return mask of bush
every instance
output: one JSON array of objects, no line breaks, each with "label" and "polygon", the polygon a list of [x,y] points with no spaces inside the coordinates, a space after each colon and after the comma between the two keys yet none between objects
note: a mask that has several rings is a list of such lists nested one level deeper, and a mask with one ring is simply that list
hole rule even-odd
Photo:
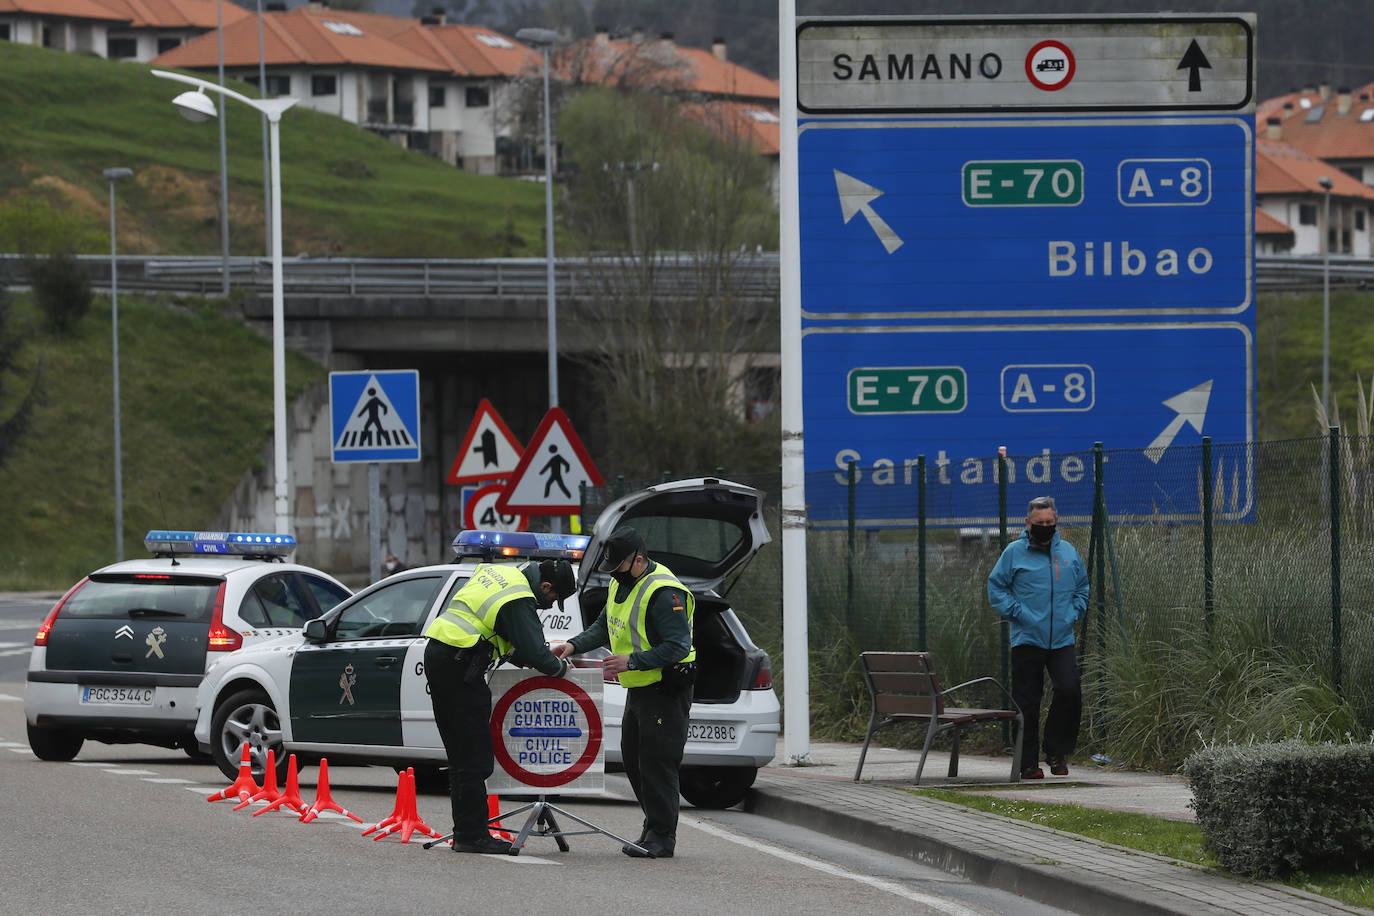
[{"label": "bush", "polygon": [[1317,867],[1332,871],[1351,870],[1374,861],[1374,744],[1311,744],[1290,740],[1275,743],[1208,747],[1189,756],[1182,767],[1193,789],[1193,807],[1205,841],[1222,865],[1238,873],[1253,876],[1275,875]]},{"label": "bush", "polygon": [[89,312],[93,297],[89,280],[76,257],[72,253],[62,252],[43,257],[32,258],[28,263],[27,271],[34,299],[44,316],[49,330],[61,334],[69,332]]}]

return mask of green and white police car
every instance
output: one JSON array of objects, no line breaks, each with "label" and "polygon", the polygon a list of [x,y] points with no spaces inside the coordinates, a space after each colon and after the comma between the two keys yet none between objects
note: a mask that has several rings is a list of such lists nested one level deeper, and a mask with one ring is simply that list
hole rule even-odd
[{"label": "green and white police car", "polygon": [[64,594],[42,622],[31,653],[24,700],[29,746],[40,760],[73,760],[87,739],[110,743],[141,743],[182,748],[195,757],[200,752],[191,733],[196,719],[196,691],[208,667],[233,650],[300,632],[303,625],[352,594],[344,584],[316,569],[284,562],[297,545],[289,534],[153,530],[144,539],[151,557],[114,563],[89,574]]},{"label": "green and white police car", "polygon": [[[283,779],[289,754],[308,761],[324,756],[333,763],[415,766],[418,774],[437,775],[447,761],[435,724],[423,669],[424,631],[480,562],[564,557],[580,567],[578,596],[540,614],[549,641],[566,640],[596,618],[604,604],[609,578],[580,558],[597,555],[598,542],[621,524],[632,523],[646,539],[650,556],[665,563],[698,596],[694,623],[698,671],[689,737],[682,768],[681,793],[697,807],[726,807],[741,801],[759,769],[773,758],[781,722],[768,654],[755,646],[722,594],[722,582],[771,540],[763,521],[761,491],[728,481],[699,478],[662,484],[619,499],[603,511],[591,536],[465,530],[454,539],[455,562],[406,570],[374,583],[296,633],[230,653],[210,669],[200,687],[195,737],[229,778],[236,774],[245,744],[258,774],[271,748]],[[619,730],[626,695],[615,682],[605,684],[602,713],[608,769],[621,765]],[[598,667],[604,650],[574,660],[584,667]]]}]

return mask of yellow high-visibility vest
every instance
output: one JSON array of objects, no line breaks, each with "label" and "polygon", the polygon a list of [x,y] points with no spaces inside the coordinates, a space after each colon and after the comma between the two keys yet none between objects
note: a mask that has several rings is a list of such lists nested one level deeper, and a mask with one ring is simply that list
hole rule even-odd
[{"label": "yellow high-visibility vest", "polygon": [[424,635],[455,647],[464,648],[476,645],[480,639],[487,639],[495,646],[493,658],[509,654],[515,647],[495,633],[494,627],[499,611],[509,602],[522,598],[536,598],[520,567],[509,565],[479,564],[470,578],[454,595],[446,609],[439,614],[426,630]]},{"label": "yellow high-visibility vest", "polygon": [[[635,586],[618,601],[609,595],[606,610],[611,652],[618,655],[629,655],[633,652],[652,648],[647,633],[647,611],[652,596],[661,588],[673,588],[680,591],[683,597],[690,635],[692,634],[695,602],[693,595],[665,566],[657,565],[653,571],[636,582]],[[650,685],[662,680],[662,669],[657,668],[648,670],[628,670],[617,676],[621,685],[628,688]],[[696,656],[694,644],[692,646],[681,662],[693,662]]]}]

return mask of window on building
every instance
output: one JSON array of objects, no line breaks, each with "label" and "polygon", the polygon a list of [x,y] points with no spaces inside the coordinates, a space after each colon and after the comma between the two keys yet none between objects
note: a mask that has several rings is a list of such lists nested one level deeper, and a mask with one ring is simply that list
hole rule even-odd
[{"label": "window on building", "polygon": [[336,94],[336,76],[332,74],[314,74],[311,78],[311,92],[312,96],[331,96]]},{"label": "window on building", "polygon": [[107,58],[112,59],[129,59],[137,57],[137,40],[132,37],[108,37],[107,42]]},{"label": "window on building", "polygon": [[0,40],[11,41],[10,25],[7,22],[3,24],[0,24]]},{"label": "window on building", "polygon": [[266,78],[266,91],[269,96],[287,96],[291,95],[291,81],[289,75],[278,75],[268,74]]},{"label": "window on building", "polygon": [[157,52],[159,55],[179,47],[182,43],[181,39],[177,38],[159,38],[157,41]]},{"label": "window on building", "polygon": [[485,86],[471,86],[466,87],[465,98],[465,106],[469,108],[479,108],[489,106],[489,89]]},{"label": "window on building", "polygon": [[1354,210],[1354,221],[1355,229],[1361,232],[1365,230],[1366,216],[1366,210]]},{"label": "window on building", "polygon": [[430,108],[444,107],[446,103],[446,98],[445,87],[439,86],[430,86],[428,92]]},{"label": "window on building", "polygon": [[1351,177],[1359,181],[1363,181],[1363,168],[1360,166],[1343,166],[1340,170]]},{"label": "window on building", "polygon": [[1348,229],[1342,229],[1340,234],[1341,238],[1341,243],[1340,252],[1347,254],[1351,253],[1353,249],[1352,244],[1352,232]]},{"label": "window on building", "polygon": [[1300,225],[1317,225],[1317,207],[1313,204],[1299,204],[1298,221]]}]

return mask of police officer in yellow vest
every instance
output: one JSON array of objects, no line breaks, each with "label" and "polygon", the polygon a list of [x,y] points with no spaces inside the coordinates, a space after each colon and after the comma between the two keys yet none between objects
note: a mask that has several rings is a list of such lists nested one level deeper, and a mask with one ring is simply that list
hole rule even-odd
[{"label": "police officer in yellow vest", "polygon": [[494,770],[494,756],[489,724],[493,702],[486,678],[488,670],[506,659],[552,676],[566,675],[569,664],[554,656],[548,647],[536,609],[559,605],[577,590],[575,576],[568,560],[545,560],[518,565],[480,564],[426,631],[424,667],[437,727],[448,757],[451,802],[454,825],[453,848],[454,852],[509,853],[511,844],[493,838],[487,828],[488,813],[485,780]]},{"label": "police officer in yellow vest", "polygon": [[610,573],[614,580],[605,608],[593,624],[568,642],[555,644],[552,651],[562,659],[607,644],[612,653],[603,660],[603,673],[616,676],[628,692],[621,729],[621,751],[627,774],[645,817],[637,845],[648,852],[626,845],[621,851],[635,858],[671,858],[674,853],[678,818],[679,769],[687,736],[695,675],[695,652],[692,641],[694,596],[665,566],[648,559],[644,539],[630,526],[615,531],[605,543],[598,570]]}]

